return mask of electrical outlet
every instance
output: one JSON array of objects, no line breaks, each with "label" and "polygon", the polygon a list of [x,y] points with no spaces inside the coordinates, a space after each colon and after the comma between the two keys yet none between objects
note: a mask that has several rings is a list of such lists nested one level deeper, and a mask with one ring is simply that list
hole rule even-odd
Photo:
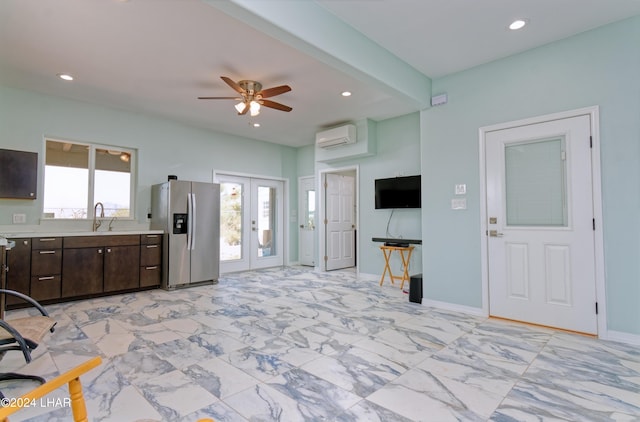
[{"label": "electrical outlet", "polygon": [[22,213],[14,213],[12,217],[13,224],[25,224],[26,222],[26,214]]},{"label": "electrical outlet", "polygon": [[466,193],[466,184],[456,184],[455,187],[455,194],[458,195],[465,195]]}]

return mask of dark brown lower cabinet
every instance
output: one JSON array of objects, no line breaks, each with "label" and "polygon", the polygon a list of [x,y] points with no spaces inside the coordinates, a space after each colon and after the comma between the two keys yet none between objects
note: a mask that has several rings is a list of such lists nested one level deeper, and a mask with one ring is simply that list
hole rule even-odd
[{"label": "dark brown lower cabinet", "polygon": [[95,294],[103,292],[103,283],[104,247],[92,247],[90,248],[65,248],[63,258],[62,297],[65,298]]},{"label": "dark brown lower cabinet", "polygon": [[140,287],[139,278],[140,254],[140,246],[117,246],[115,247],[106,247],[104,258],[104,291],[107,292],[122,290],[133,289]]},{"label": "dark brown lower cabinet", "polygon": [[[7,283],[6,288],[17,291],[30,296],[31,268],[31,238],[18,238],[12,239],[15,243],[14,247],[6,252],[7,265],[8,269],[6,274],[7,278]],[[15,297],[7,295],[6,300],[7,305],[19,304],[25,302]]]},{"label": "dark brown lower cabinet", "polygon": [[[71,299],[160,286],[162,263],[162,234],[133,235],[108,235],[24,238],[14,239],[16,245],[6,253],[8,270],[7,275],[7,288],[19,291],[45,303],[59,302]],[[21,307],[25,303],[9,296],[6,303],[9,308]]]},{"label": "dark brown lower cabinet", "polygon": [[88,236],[68,237],[64,238],[64,251],[62,281],[62,297],[66,298],[99,294],[139,288],[140,246],[140,235],[114,235],[112,236]]}]

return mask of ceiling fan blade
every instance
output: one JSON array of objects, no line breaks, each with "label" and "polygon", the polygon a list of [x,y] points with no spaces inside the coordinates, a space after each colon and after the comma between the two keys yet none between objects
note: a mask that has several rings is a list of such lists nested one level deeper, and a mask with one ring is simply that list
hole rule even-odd
[{"label": "ceiling fan blade", "polygon": [[263,106],[287,112],[289,112],[293,109],[291,107],[269,100],[263,100],[259,101]]},{"label": "ceiling fan blade", "polygon": [[246,93],[244,89],[238,84],[229,78],[221,75],[221,79],[237,92],[243,95],[247,94]]},{"label": "ceiling fan blade", "polygon": [[287,85],[281,85],[283,86],[279,86],[271,88],[265,89],[257,93],[257,95],[261,96],[263,98],[267,98],[282,94],[291,91],[291,87]]},{"label": "ceiling fan blade", "polygon": [[206,99],[204,100],[213,99],[227,99],[242,100],[242,98],[236,97],[196,97],[199,99]]}]

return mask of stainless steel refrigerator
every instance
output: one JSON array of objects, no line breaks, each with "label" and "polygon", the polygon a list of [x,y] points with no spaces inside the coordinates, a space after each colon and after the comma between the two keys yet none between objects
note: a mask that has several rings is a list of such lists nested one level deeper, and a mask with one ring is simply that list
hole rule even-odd
[{"label": "stainless steel refrigerator", "polygon": [[165,183],[152,186],[151,199],[151,230],[165,230],[163,246],[163,265],[162,288],[169,289],[209,282],[216,282],[219,277],[220,242],[219,238],[220,222],[220,184],[172,180]]}]

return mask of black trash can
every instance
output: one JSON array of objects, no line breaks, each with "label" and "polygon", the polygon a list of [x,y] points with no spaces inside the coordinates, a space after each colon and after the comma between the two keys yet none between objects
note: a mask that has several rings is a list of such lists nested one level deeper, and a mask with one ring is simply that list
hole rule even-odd
[{"label": "black trash can", "polygon": [[410,276],[410,280],[409,299],[410,302],[419,303],[421,304],[423,295],[422,286],[422,274],[418,274]]}]

